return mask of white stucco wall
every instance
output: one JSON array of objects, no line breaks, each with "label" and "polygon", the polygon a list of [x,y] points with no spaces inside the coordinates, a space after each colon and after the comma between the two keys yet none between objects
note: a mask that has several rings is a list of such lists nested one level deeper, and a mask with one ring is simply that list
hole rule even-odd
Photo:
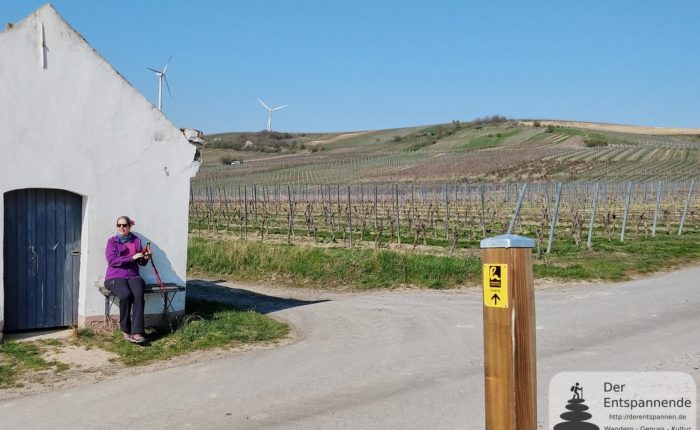
[{"label": "white stucco wall", "polygon": [[[184,285],[186,273],[189,180],[199,166],[193,161],[195,149],[175,126],[92,49],[48,4],[0,35],[0,146],[0,195],[8,191],[25,188],[51,188],[67,190],[83,196],[82,252],[80,262],[79,316],[88,317],[103,314],[104,298],[95,287],[103,281],[106,267],[104,252],[107,238],[115,234],[115,223],[118,215],[127,215],[136,220],[135,233],[143,237],[155,247],[155,261],[163,281]],[[146,313],[157,313],[163,308],[160,299],[154,295],[148,298]],[[46,69],[42,66],[41,25],[47,42]],[[146,282],[155,282],[150,266],[141,270]],[[4,288],[0,277],[0,322],[3,318]],[[184,309],[184,293],[174,303],[176,310]],[[0,197],[0,215],[5,212]],[[4,238],[0,227],[0,244]],[[0,273],[4,261],[0,257]]]}]

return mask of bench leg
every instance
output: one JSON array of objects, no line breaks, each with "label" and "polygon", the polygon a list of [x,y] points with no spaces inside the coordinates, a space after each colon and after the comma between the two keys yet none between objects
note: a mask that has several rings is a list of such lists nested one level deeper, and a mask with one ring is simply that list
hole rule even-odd
[{"label": "bench leg", "polygon": [[105,296],[104,313],[104,321],[106,322],[110,320],[110,313],[112,305],[113,305],[117,298],[118,297],[114,296],[110,298],[110,296]]},{"label": "bench leg", "polygon": [[172,324],[169,317],[169,312],[172,308],[172,301],[177,291],[173,292],[173,295],[171,299],[170,292],[163,291],[161,294],[163,302],[163,312],[161,316],[161,323],[164,327],[166,322],[172,334],[173,330]]}]

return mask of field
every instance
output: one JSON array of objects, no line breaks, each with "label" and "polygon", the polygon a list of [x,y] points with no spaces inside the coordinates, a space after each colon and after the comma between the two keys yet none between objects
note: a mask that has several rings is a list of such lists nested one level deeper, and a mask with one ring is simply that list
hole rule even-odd
[{"label": "field", "polygon": [[[192,185],[190,221],[191,232],[227,232],[243,238],[319,244],[323,243],[381,247],[389,244],[446,247],[452,250],[477,247],[480,238],[507,232],[520,192],[527,184],[513,232],[538,239],[538,246],[552,247],[555,238],[573,239],[578,247],[601,238],[609,240],[698,231],[700,200],[696,182],[700,177],[700,135],[693,130],[678,130],[679,134],[634,133],[635,128],[600,124],[524,121],[508,121],[498,116],[480,121],[358,133],[292,136],[288,139],[305,139],[303,149],[298,142],[284,147],[285,154],[208,147],[204,151],[204,162]],[[215,159],[222,154],[251,161],[226,166]]]},{"label": "field", "polygon": [[[453,123],[434,126],[333,135],[305,135],[305,144],[296,143],[277,153],[261,151],[236,151],[212,144],[203,151],[204,162],[193,182],[193,192],[196,197],[204,197],[206,187],[222,187],[230,193],[239,186],[257,186],[377,183],[425,183],[524,182],[602,180],[607,181],[686,180],[700,177],[700,141],[698,134],[670,135],[637,134],[626,132],[593,130],[552,125],[536,127],[517,121],[504,121],[495,123]],[[221,159],[244,161],[236,165],[222,164]]]},{"label": "field", "polygon": [[326,243],[379,248],[391,244],[409,246],[414,250],[419,246],[447,247],[452,250],[478,247],[478,241],[485,237],[506,233],[513,223],[512,232],[537,239],[539,253],[557,239],[573,240],[581,249],[589,242],[619,240],[700,232],[700,201],[694,180],[669,182],[658,181],[539,183],[443,184],[382,184],[274,186],[241,186],[229,191],[222,187],[209,187],[205,198],[192,198],[190,212],[190,228],[192,232],[218,232],[231,234],[248,239],[320,244]]}]

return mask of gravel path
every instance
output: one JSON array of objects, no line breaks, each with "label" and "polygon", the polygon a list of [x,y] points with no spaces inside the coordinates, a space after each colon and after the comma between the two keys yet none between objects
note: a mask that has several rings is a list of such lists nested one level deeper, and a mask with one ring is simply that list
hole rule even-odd
[{"label": "gravel path", "polygon": [[[482,304],[479,290],[441,291],[401,291],[346,294],[231,285],[227,288],[197,280],[187,294],[227,301],[245,307],[252,307],[295,325],[298,339],[278,348],[257,350],[219,359],[12,400],[0,402],[0,428],[60,428],[343,429],[483,429]],[[675,370],[691,373],[700,384],[700,335],[700,266],[620,284],[588,284],[537,288],[538,407],[540,423],[547,420],[547,391],[550,378],[560,371],[622,371]]]}]

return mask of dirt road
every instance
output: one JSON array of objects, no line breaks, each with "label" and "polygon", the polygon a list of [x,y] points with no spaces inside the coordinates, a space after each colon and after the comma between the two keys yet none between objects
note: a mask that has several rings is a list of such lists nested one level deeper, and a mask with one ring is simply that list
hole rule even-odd
[{"label": "dirt road", "polygon": [[[405,291],[358,294],[212,288],[205,285],[191,288],[189,294],[213,297],[256,308],[291,323],[299,330],[296,341],[281,347],[237,354],[224,358],[18,399],[0,402],[0,429],[32,428],[71,429],[83,428],[334,429],[483,429],[482,305],[479,289],[445,292]],[[537,288],[538,406],[540,423],[547,423],[547,393],[550,377],[561,371],[630,371],[675,370],[690,373],[700,383],[700,333],[700,266],[621,284],[594,284]]]}]

